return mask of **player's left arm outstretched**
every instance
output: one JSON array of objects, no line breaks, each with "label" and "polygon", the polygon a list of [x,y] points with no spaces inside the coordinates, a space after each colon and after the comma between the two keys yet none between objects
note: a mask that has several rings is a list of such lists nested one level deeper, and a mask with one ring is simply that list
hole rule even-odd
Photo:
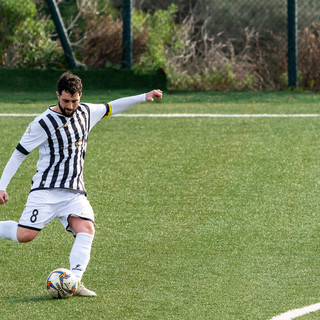
[{"label": "player's left arm outstretched", "polygon": [[146,93],[134,96],[133,96],[117,99],[108,103],[108,104],[111,108],[111,115],[117,114],[125,111],[137,104],[145,102],[150,102],[154,101],[154,97],[155,98],[161,101],[163,93],[160,89],[156,89]]}]

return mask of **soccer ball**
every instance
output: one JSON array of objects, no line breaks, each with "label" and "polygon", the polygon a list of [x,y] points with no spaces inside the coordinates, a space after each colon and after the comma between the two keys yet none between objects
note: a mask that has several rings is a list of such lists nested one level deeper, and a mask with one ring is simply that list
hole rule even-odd
[{"label": "soccer ball", "polygon": [[74,295],[78,287],[78,282],[75,276],[70,270],[64,268],[60,268],[52,271],[49,275],[46,282],[47,291],[52,297],[60,299],[64,298],[68,298]]}]

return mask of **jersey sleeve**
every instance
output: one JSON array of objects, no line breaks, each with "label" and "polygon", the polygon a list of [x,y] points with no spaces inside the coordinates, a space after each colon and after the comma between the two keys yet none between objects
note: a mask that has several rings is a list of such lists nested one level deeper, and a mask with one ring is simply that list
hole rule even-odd
[{"label": "jersey sleeve", "polygon": [[89,107],[90,111],[90,131],[102,118],[106,118],[110,116],[111,114],[111,106],[108,104],[100,104],[84,103]]},{"label": "jersey sleeve", "polygon": [[96,104],[84,103],[89,107],[90,111],[90,131],[94,126],[95,124],[103,118],[108,118],[109,116],[117,114],[125,111],[137,104],[141,103],[146,102],[146,93],[143,94],[117,99],[105,104]]},{"label": "jersey sleeve", "polygon": [[13,153],[6,166],[2,174],[0,181],[0,190],[5,190],[10,181],[22,163],[29,153],[39,146],[45,141],[47,136],[42,128],[36,119],[30,123]]},{"label": "jersey sleeve", "polygon": [[16,148],[19,151],[25,155],[27,155],[32,151],[43,143],[47,138],[47,136],[44,130],[38,122],[36,119],[35,121],[31,122],[22,137],[19,143]]},{"label": "jersey sleeve", "polygon": [[136,105],[137,104],[141,103],[146,102],[146,94],[141,94],[139,95],[122,98],[109,102],[108,105],[109,105],[111,110],[111,114],[114,115],[123,112]]},{"label": "jersey sleeve", "polygon": [[14,175],[24,160],[27,156],[28,155],[23,154],[16,149],[13,153],[6,166],[2,174],[0,181],[0,190],[6,190],[7,186]]}]

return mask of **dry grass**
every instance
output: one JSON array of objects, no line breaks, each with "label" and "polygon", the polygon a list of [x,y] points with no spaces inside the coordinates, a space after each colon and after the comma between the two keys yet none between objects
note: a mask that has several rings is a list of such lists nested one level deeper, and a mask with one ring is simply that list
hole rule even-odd
[{"label": "dry grass", "polygon": [[[122,61],[122,20],[119,18],[114,18],[111,14],[105,15],[99,15],[99,13],[95,11],[83,11],[83,16],[86,26],[86,30],[84,36],[78,43],[83,55],[83,61],[87,67],[92,69],[105,68],[107,63],[112,64],[120,64]],[[147,50],[147,38],[145,32],[139,32],[133,34],[133,61],[137,62],[142,54]]]},{"label": "dry grass", "polygon": [[301,72],[302,83],[303,87],[316,91],[320,91],[320,76],[319,72],[320,66],[320,23],[314,23],[311,29],[306,28],[299,32],[299,69]]},{"label": "dry grass", "polygon": [[263,87],[263,79],[259,76],[253,49],[259,42],[259,34],[253,30],[246,28],[244,34],[245,39],[243,46],[240,50],[236,50],[231,39],[226,42],[219,41],[220,35],[215,36],[209,36],[204,25],[200,28],[197,27],[197,22],[192,14],[184,20],[181,28],[176,31],[176,39],[172,40],[183,44],[178,50],[174,50],[170,47],[166,49],[169,73],[169,79],[173,88],[180,89],[185,87],[191,89],[214,89],[223,90],[246,89],[259,89]]}]

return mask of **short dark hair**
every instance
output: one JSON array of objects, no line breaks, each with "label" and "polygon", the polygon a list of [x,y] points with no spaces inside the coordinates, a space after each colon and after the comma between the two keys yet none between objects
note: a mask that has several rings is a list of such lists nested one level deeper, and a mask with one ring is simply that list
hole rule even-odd
[{"label": "short dark hair", "polygon": [[78,92],[81,94],[82,92],[82,83],[80,78],[70,72],[64,72],[60,77],[57,83],[57,86],[58,92],[61,96],[63,90],[69,93],[73,96],[74,94]]}]

